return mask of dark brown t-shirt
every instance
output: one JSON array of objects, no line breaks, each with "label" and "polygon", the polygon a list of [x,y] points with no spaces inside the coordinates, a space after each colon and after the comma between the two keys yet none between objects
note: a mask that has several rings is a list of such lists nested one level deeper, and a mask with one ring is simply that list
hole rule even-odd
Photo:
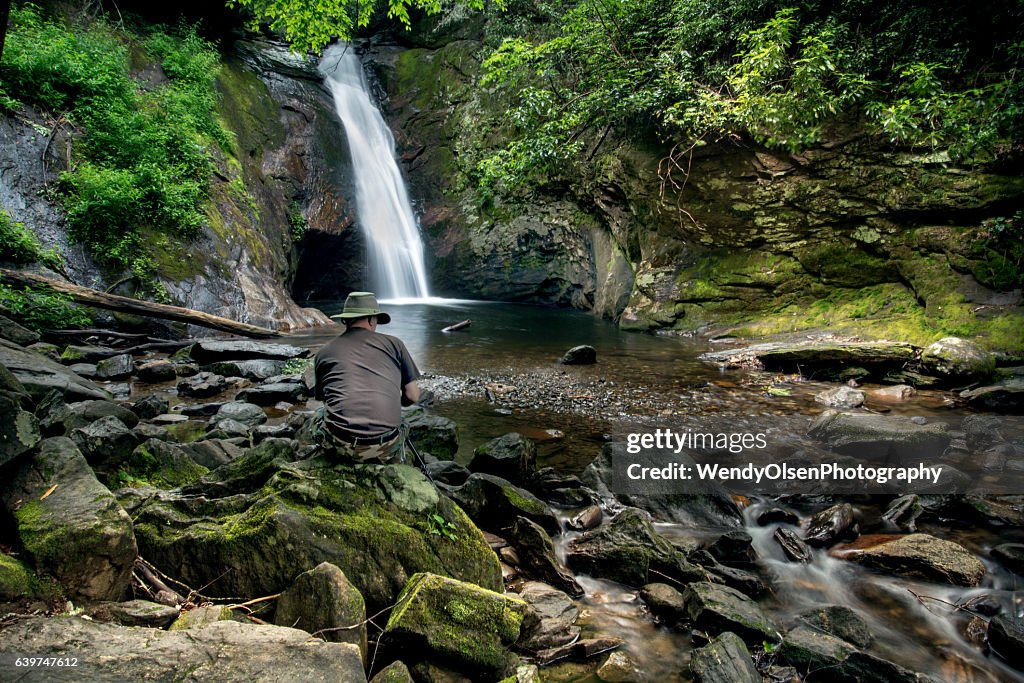
[{"label": "dark brown t-shirt", "polygon": [[420,377],[420,373],[403,342],[395,337],[354,326],[322,348],[315,357],[316,398],[323,400],[326,406],[325,425],[334,431],[346,432],[358,436],[375,436],[393,430],[401,421],[401,394],[404,386]]}]

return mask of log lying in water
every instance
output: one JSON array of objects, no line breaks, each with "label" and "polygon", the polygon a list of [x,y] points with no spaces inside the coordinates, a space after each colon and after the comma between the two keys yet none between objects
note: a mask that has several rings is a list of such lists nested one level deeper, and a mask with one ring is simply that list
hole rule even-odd
[{"label": "log lying in water", "polygon": [[442,332],[446,333],[461,330],[467,328],[471,325],[471,320],[468,319],[455,324],[454,324],[442,329]]},{"label": "log lying in water", "polygon": [[100,308],[146,316],[177,321],[254,338],[269,338],[279,336],[276,331],[240,322],[203,312],[181,307],[139,300],[91,289],[63,281],[52,279],[29,273],[0,268],[0,281],[19,287],[42,286],[71,296],[76,302]]}]

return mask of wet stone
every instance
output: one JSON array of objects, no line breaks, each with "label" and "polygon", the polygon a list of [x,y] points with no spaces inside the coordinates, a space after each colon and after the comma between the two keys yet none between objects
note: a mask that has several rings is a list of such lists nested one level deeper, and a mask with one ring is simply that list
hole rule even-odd
[{"label": "wet stone", "polygon": [[103,380],[111,380],[124,379],[130,377],[134,372],[134,358],[129,354],[122,354],[101,360],[97,364],[96,378]]},{"label": "wet stone", "polygon": [[697,683],[761,683],[762,678],[755,668],[750,654],[742,640],[734,633],[726,632],[721,634],[705,646],[693,651],[689,668]]},{"label": "wet stone", "polygon": [[795,532],[788,528],[780,527],[774,532],[773,536],[774,540],[778,543],[786,557],[791,561],[804,563],[809,562],[813,557],[811,549],[799,538]]},{"label": "wet stone", "polygon": [[638,667],[636,663],[629,654],[621,650],[612,652],[596,672],[599,679],[607,683],[642,683],[650,679]]},{"label": "wet stone", "polygon": [[804,541],[809,545],[815,547],[825,547],[833,544],[843,539],[856,536],[856,531],[852,507],[847,503],[841,503],[819,512],[811,518],[804,533]]},{"label": "wet stone", "polygon": [[177,376],[177,372],[173,363],[166,360],[156,360],[139,365],[137,369],[137,376],[140,381],[148,383],[159,383],[173,381]]},{"label": "wet stone", "polygon": [[865,393],[845,385],[821,392],[815,395],[815,400],[831,408],[835,408],[848,409],[860,407],[864,404],[865,398]]},{"label": "wet stone", "polygon": [[858,613],[848,607],[840,605],[829,605],[803,612],[798,616],[798,620],[807,625],[839,638],[860,648],[867,648],[871,643],[873,638],[866,622]]},{"label": "wet stone", "polygon": [[581,345],[572,348],[565,353],[559,362],[564,365],[590,365],[596,363],[597,357],[596,351],[593,346]]},{"label": "wet stone", "polygon": [[988,640],[990,648],[997,654],[1017,669],[1024,670],[1024,619],[1000,615],[995,617],[990,621],[988,631]]},{"label": "wet stone", "polygon": [[799,523],[799,517],[795,512],[782,508],[774,507],[760,513],[757,518],[757,524],[760,526],[766,526],[777,523],[781,523],[795,525]]},{"label": "wet stone", "polygon": [[708,583],[690,583],[683,594],[688,615],[698,629],[702,629],[711,634],[718,634],[728,631],[735,633],[748,643],[758,645],[766,641],[775,643],[778,639],[778,633],[758,604],[738,591],[725,586]]},{"label": "wet stone", "polygon": [[991,556],[1013,572],[1024,576],[1024,544],[1007,543],[999,545],[993,548],[991,552]]},{"label": "wet stone", "polygon": [[249,427],[255,427],[264,424],[267,420],[267,416],[262,408],[254,404],[241,401],[233,401],[222,404],[211,421],[216,424],[222,420],[229,419],[239,422]]},{"label": "wet stone", "polygon": [[177,388],[179,395],[197,398],[205,398],[214,396],[224,391],[228,388],[228,383],[223,376],[205,372],[201,372],[193,377],[188,378],[178,383]]},{"label": "wet stone", "polygon": [[673,624],[686,618],[685,602],[681,593],[670,585],[662,583],[653,583],[643,586],[639,594],[641,599],[646,603],[652,614],[664,623]]}]

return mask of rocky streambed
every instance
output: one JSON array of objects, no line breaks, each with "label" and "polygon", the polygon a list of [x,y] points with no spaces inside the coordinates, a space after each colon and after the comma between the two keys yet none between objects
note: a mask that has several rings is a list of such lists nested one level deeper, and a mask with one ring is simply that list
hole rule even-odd
[{"label": "rocky streambed", "polygon": [[[49,345],[5,322],[0,347],[0,561],[0,674],[6,680],[156,680],[515,681],[1010,680],[1023,677],[1024,637],[1018,590],[1024,571],[1024,497],[980,486],[990,478],[1007,478],[1024,459],[1016,433],[992,415],[969,415],[935,425],[853,407],[824,412],[812,426],[803,421],[800,458],[843,457],[878,448],[944,463],[963,475],[919,491],[749,491],[740,496],[712,483],[686,495],[616,494],[614,468],[628,454],[620,441],[596,447],[587,466],[551,468],[533,440],[517,432],[496,436],[457,459],[461,424],[419,406],[406,415],[425,466],[358,466],[334,461],[311,444],[309,349],[279,344],[210,339],[172,348],[130,350],[101,335],[77,344]],[[504,410],[529,410],[543,394],[589,395],[568,400],[563,409],[640,416],[666,399],[622,391],[621,378],[582,375],[551,368],[544,383],[441,377],[432,379],[439,409],[471,385]],[[729,388],[724,383],[692,387],[695,396]]]}]

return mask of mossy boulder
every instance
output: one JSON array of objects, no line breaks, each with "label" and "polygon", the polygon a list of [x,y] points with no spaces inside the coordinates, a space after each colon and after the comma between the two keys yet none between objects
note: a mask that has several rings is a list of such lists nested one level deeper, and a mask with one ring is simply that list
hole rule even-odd
[{"label": "mossy boulder", "polygon": [[923,350],[921,357],[922,364],[932,372],[955,381],[966,381],[986,379],[994,373],[996,365],[995,356],[974,342],[956,337],[945,337],[935,342]]},{"label": "mossy boulder", "polygon": [[524,601],[470,584],[430,573],[421,573],[413,576],[403,591],[385,629],[385,637],[389,646],[407,652],[421,652],[424,658],[469,674],[498,678],[509,671],[516,661],[508,650],[519,637],[523,619],[529,608]]},{"label": "mossy boulder", "polygon": [[0,601],[16,600],[22,598],[35,596],[35,576],[29,567],[16,558],[5,553],[0,553]]},{"label": "mossy boulder", "polygon": [[138,551],[130,519],[108,490],[97,479],[85,459],[71,440],[64,437],[54,437],[41,442],[38,453],[14,469],[9,482],[0,493],[4,507],[15,519],[20,540],[39,573],[53,575],[71,595],[100,600],[120,600],[129,589],[131,573]]},{"label": "mossy boulder", "polygon": [[367,635],[365,603],[362,596],[339,568],[325,561],[311,570],[299,575],[291,586],[283,592],[277,602],[274,618],[276,625],[299,628],[310,633],[321,632],[324,639],[330,642],[348,642],[358,646],[365,663],[367,654]]},{"label": "mossy boulder", "polygon": [[550,534],[560,533],[560,524],[554,513],[548,505],[529,492],[500,477],[487,474],[473,473],[460,488],[451,490],[450,494],[453,498],[481,528],[497,534],[520,516],[535,522]]},{"label": "mossy boulder", "polygon": [[[238,459],[202,477],[181,491],[124,498],[133,514],[142,554],[162,570],[192,586],[208,586],[205,593],[217,596],[260,596],[278,593],[292,584],[296,576],[326,561],[337,566],[363,595],[371,612],[392,605],[411,575],[424,570],[449,575],[495,590],[501,586],[499,563],[480,532],[454,502],[438,494],[416,469],[402,465],[382,466],[336,464],[321,457],[295,462],[292,442],[270,438]],[[450,525],[452,536],[429,534],[428,520],[436,513]]]},{"label": "mossy boulder", "polygon": [[120,486],[138,481],[160,488],[167,489],[178,487],[192,482],[207,473],[208,469],[194,462],[188,453],[180,447],[152,437],[137,447],[122,461],[105,463],[104,470],[112,486]]}]

